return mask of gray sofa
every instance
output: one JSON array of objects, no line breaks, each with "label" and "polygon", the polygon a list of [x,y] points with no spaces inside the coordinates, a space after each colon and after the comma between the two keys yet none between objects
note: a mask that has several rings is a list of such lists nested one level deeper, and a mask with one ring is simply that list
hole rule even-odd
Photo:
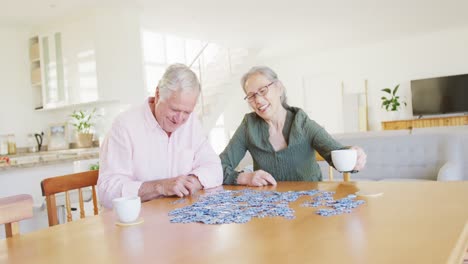
[{"label": "gray sofa", "polygon": [[[466,172],[468,161],[468,126],[454,127],[426,128],[407,130],[379,131],[341,134],[336,134],[332,136],[343,144],[361,146],[367,154],[367,164],[365,169],[358,173],[352,175],[352,180],[431,180],[435,181],[468,180],[468,176]],[[320,165],[324,179],[328,179],[328,164],[320,161]],[[341,179],[340,175],[335,171],[335,179]]]}]

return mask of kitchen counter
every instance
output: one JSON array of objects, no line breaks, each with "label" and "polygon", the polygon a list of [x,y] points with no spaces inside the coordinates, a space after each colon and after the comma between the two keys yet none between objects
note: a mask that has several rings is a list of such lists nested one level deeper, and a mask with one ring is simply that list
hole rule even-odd
[{"label": "kitchen counter", "polygon": [[0,171],[18,168],[27,168],[39,166],[48,165],[78,160],[95,159],[99,157],[99,148],[84,148],[80,149],[73,149],[53,151],[44,151],[33,153],[21,153],[14,155],[9,155],[10,164],[4,163],[0,163]]}]

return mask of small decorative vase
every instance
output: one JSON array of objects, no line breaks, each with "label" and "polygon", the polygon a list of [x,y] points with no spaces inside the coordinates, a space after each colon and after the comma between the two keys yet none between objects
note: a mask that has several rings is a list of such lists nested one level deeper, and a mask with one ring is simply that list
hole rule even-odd
[{"label": "small decorative vase", "polygon": [[390,119],[393,121],[400,120],[400,112],[398,111],[390,111]]},{"label": "small decorative vase", "polygon": [[76,133],[76,144],[78,148],[85,148],[92,147],[93,139],[93,134]]}]

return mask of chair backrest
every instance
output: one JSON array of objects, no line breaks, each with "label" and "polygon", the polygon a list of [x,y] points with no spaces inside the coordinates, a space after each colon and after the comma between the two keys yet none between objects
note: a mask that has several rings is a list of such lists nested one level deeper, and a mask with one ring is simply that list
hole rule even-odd
[{"label": "chair backrest", "polygon": [[5,225],[6,238],[15,236],[19,234],[19,221],[33,217],[33,200],[31,195],[23,194],[1,198],[0,199],[0,223]]},{"label": "chair backrest", "polygon": [[67,222],[72,221],[71,206],[69,191],[77,189],[79,197],[80,219],[85,217],[83,194],[81,188],[83,188],[91,186],[92,190],[92,197],[94,209],[94,215],[98,215],[98,208],[96,191],[95,186],[97,183],[99,171],[95,170],[96,171],[90,171],[77,173],[61,176],[44,179],[41,183],[42,194],[46,197],[46,201],[48,214],[49,226],[53,226],[58,224],[57,209],[55,194],[65,192],[65,203],[67,215]]}]

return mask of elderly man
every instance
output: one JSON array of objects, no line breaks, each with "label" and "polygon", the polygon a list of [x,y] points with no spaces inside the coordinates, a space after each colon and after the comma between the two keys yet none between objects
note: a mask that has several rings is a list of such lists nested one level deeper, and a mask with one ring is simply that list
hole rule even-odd
[{"label": "elderly man", "polygon": [[112,207],[112,199],[124,196],[140,196],[143,202],[164,196],[177,196],[181,197],[192,194],[202,188],[209,188],[221,185],[223,180],[223,175],[220,160],[203,134],[201,126],[193,112],[200,92],[200,85],[196,76],[187,66],[180,64],[173,64],[166,70],[155,91],[155,97],[151,97],[142,105],[121,114],[115,121],[101,148],[98,187],[101,203],[106,207]]}]

